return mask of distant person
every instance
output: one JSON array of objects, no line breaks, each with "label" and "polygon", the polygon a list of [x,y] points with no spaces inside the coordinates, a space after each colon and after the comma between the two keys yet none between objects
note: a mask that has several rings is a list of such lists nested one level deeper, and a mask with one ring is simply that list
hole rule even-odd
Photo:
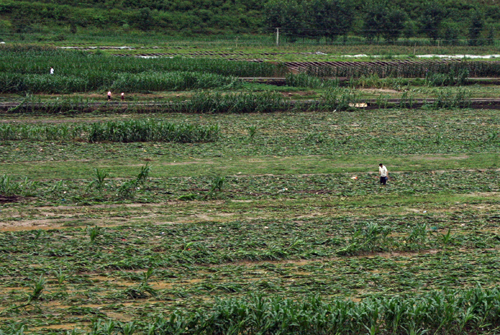
[{"label": "distant person", "polygon": [[111,91],[108,91],[107,95],[108,101],[110,101],[112,96],[112,95]]},{"label": "distant person", "polygon": [[388,178],[388,171],[386,167],[381,163],[379,165],[380,183],[382,185],[386,185]]},{"label": "distant person", "polygon": [[123,92],[121,94],[121,100],[124,101],[125,100],[125,96]]},{"label": "distant person", "polygon": [[54,73],[54,68],[52,67],[50,67],[50,71],[49,71],[52,76]]}]

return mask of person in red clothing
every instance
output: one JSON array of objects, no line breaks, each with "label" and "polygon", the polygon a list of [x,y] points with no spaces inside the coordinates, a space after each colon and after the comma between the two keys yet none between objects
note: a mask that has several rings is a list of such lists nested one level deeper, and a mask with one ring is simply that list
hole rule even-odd
[{"label": "person in red clothing", "polygon": [[123,92],[121,94],[121,100],[124,101],[125,100],[125,96]]}]

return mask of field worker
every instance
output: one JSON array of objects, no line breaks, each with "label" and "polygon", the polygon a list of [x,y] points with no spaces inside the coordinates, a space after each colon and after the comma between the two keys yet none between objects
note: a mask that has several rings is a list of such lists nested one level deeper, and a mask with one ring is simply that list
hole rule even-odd
[{"label": "field worker", "polygon": [[388,171],[386,167],[381,163],[379,165],[380,183],[380,184],[385,185],[386,185],[388,178]]},{"label": "field worker", "polygon": [[121,100],[124,101],[125,97],[123,91],[121,94]]},{"label": "field worker", "polygon": [[52,67],[50,67],[50,74],[53,75],[54,73],[54,68]]},{"label": "field worker", "polygon": [[108,91],[107,95],[108,99],[109,102],[111,99],[112,94],[111,91]]}]

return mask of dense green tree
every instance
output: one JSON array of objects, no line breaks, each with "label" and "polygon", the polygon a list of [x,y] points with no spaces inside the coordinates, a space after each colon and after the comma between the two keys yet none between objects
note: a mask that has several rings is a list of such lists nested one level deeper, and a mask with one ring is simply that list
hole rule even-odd
[{"label": "dense green tree", "polygon": [[431,39],[436,40],[439,38],[439,33],[442,21],[446,18],[446,9],[441,4],[441,3],[434,0],[430,1],[426,1],[422,14],[420,18],[421,28],[422,33],[423,33]]},{"label": "dense green tree", "polygon": [[486,45],[494,45],[495,41],[495,30],[493,26],[490,26],[486,40]]},{"label": "dense green tree", "polygon": [[[341,36],[353,33],[363,36],[370,40],[382,38],[392,43],[402,36],[406,38],[427,36],[435,40],[441,37],[453,41],[466,37],[474,44],[479,40],[485,43],[491,43],[492,39],[485,27],[500,23],[500,0],[323,0],[271,0],[266,6],[266,1],[256,0],[0,0],[0,16],[2,31],[26,34],[43,30],[48,27],[80,32],[85,28],[128,30],[154,30],[172,34],[220,34],[269,32],[278,27],[292,40],[302,37],[319,39],[324,38],[332,41]],[[483,15],[477,20],[476,11]]]},{"label": "dense green tree", "polygon": [[381,34],[385,40],[391,43],[395,41],[400,37],[404,30],[406,21],[407,21],[407,17],[406,13],[399,9],[389,8],[389,12],[386,17],[385,21],[381,28]]},{"label": "dense green tree", "polygon": [[477,11],[474,11],[471,17],[469,29],[469,45],[473,46],[482,44],[480,39],[481,33],[484,28],[484,23],[482,13],[476,10]]},{"label": "dense green tree", "polygon": [[310,30],[309,35],[316,37],[324,37],[330,41],[334,41],[339,36],[345,36],[351,31],[354,20],[354,9],[350,2],[343,0],[311,0],[307,5],[307,15],[310,25]]},{"label": "dense green tree", "polygon": [[409,39],[416,36],[417,34],[417,27],[416,23],[412,20],[407,20],[404,28],[402,34],[404,38]]},{"label": "dense green tree", "polygon": [[460,33],[461,33],[459,24],[455,22],[451,21],[447,21],[442,23],[443,27],[443,37],[444,39],[443,43],[447,45],[456,45],[459,43],[459,39]]},{"label": "dense green tree", "polygon": [[364,23],[362,33],[369,42],[376,38],[382,37],[386,40],[392,43],[400,37],[403,31],[407,17],[406,13],[401,10],[390,5],[388,1],[385,0],[381,1],[375,1],[367,2],[365,8]]},{"label": "dense green tree", "polygon": [[288,37],[289,41],[293,42],[297,40],[297,38],[306,36],[309,29],[304,10],[304,5],[296,0],[271,0],[266,5],[264,9],[266,15],[266,19],[267,26],[270,31],[274,31],[275,28],[281,28],[282,34]]},{"label": "dense green tree", "polygon": [[154,19],[150,9],[148,8],[144,8],[140,9],[139,14],[135,23],[138,27],[140,29],[144,31],[150,30],[154,25]]},{"label": "dense green tree", "polygon": [[379,39],[381,32],[380,27],[383,25],[387,15],[386,1],[376,1],[372,0],[367,2],[364,7],[364,14],[362,32],[361,34],[370,42],[374,40],[375,38]]}]

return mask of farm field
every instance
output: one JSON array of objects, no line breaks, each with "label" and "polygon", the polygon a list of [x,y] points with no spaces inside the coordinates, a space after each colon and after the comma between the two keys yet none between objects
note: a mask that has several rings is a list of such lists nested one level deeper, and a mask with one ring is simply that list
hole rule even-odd
[{"label": "farm field", "polygon": [[130,55],[151,54],[167,54],[164,56],[209,57],[214,58],[261,59],[271,61],[302,61],[341,60],[356,55],[367,55],[362,61],[374,56],[379,56],[386,59],[397,58],[412,58],[419,55],[496,55],[500,54],[499,44],[470,47],[465,39],[461,41],[462,45],[453,46],[441,44],[433,46],[427,39],[420,39],[400,40],[398,44],[377,43],[369,44],[364,43],[358,39],[352,39],[344,46],[340,40],[333,45],[311,40],[300,40],[295,43],[287,42],[286,38],[280,38],[280,45],[276,47],[276,39],[275,34],[258,35],[212,35],[192,37],[175,37],[149,32],[145,34],[101,33],[90,33],[66,34],[62,40],[48,32],[39,38],[36,34],[24,35],[24,40],[19,39],[18,35],[2,35],[6,44],[27,43],[43,46],[51,45],[61,48],[70,48],[110,54]]},{"label": "farm field", "polygon": [[[412,78],[355,77],[348,86],[307,73],[290,74],[281,64],[216,61],[204,59],[143,60],[126,57],[112,63],[108,55],[94,56],[72,52],[35,49],[29,62],[10,50],[1,53],[0,79],[11,88],[0,95],[0,104],[5,104],[0,125],[0,334],[425,334],[497,334],[500,326],[499,254],[500,246],[500,189],[499,130],[499,110],[468,108],[471,98],[498,98],[496,84],[464,84],[464,68],[453,68],[453,76],[442,73]],[[383,94],[401,100],[389,109],[365,109],[355,105],[363,99],[380,99]],[[60,77],[46,75],[50,57],[88,57],[89,64],[71,62],[54,64]],[[239,83],[234,77],[272,76],[286,77],[287,84]],[[113,102],[120,106],[116,95],[128,84],[126,108],[110,108],[103,98],[113,84]],[[378,163],[388,166],[390,177],[387,187],[378,184]],[[437,100],[417,108],[406,108],[410,91],[414,98]],[[91,72],[93,57],[102,57],[103,67]],[[315,100],[306,108],[288,101]],[[494,65],[475,69],[497,71]],[[141,85],[152,86],[140,93]]]}]

